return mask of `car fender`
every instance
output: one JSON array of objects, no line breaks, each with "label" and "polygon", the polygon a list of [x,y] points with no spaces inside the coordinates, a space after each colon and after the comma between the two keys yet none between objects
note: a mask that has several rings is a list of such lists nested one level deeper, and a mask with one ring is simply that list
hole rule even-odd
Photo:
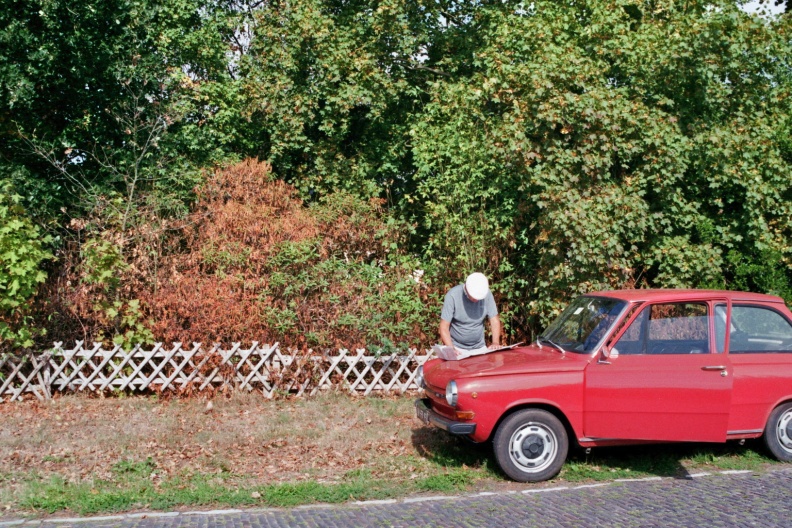
[{"label": "car fender", "polygon": [[473,378],[458,380],[459,393],[458,410],[475,409],[476,414],[473,420],[477,425],[475,434],[471,436],[472,441],[483,442],[489,440],[503,418],[516,410],[530,407],[543,408],[551,411],[568,424],[575,437],[579,439],[582,428],[583,392],[583,371],[534,373],[529,376],[499,376],[495,384],[493,378]]}]

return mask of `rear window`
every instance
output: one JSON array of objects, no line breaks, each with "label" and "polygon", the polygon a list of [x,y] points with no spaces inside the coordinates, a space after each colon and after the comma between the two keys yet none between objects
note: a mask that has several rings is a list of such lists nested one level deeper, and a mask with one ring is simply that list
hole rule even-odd
[{"label": "rear window", "polygon": [[736,354],[753,353],[792,352],[792,325],[781,313],[765,307],[745,305],[733,305],[732,310],[729,351]]}]

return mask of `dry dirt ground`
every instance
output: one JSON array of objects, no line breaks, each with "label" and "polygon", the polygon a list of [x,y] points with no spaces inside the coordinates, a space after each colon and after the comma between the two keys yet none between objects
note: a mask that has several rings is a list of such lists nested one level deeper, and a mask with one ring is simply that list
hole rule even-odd
[{"label": "dry dirt ground", "polygon": [[306,480],[333,482],[356,470],[370,471],[385,478],[407,479],[420,477],[430,465],[424,454],[431,452],[434,443],[446,441],[435,432],[420,425],[414,418],[413,396],[356,398],[343,394],[329,394],[307,399],[271,401],[255,394],[237,395],[212,399],[162,400],[152,397],[94,398],[82,396],[64,396],[45,402],[30,401],[0,403],[0,474],[7,483],[19,475],[34,473],[44,478],[58,474],[72,483],[92,478],[110,479],[118,463],[139,463],[151,458],[152,480],[178,475],[229,475],[250,480],[253,485]]}]

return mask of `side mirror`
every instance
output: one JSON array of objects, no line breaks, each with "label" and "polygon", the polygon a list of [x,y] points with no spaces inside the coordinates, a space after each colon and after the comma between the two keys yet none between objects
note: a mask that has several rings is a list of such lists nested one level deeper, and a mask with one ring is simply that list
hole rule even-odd
[{"label": "side mirror", "polygon": [[604,345],[601,350],[600,357],[597,363],[610,364],[610,360],[617,359],[619,355],[618,350],[614,348],[610,348],[606,345]]}]

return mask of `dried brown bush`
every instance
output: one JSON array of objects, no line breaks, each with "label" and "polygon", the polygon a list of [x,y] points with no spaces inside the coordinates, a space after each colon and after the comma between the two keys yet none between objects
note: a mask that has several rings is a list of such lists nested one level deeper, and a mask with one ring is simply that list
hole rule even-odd
[{"label": "dried brown bush", "polygon": [[[363,323],[372,321],[371,313],[389,309],[379,305],[383,288],[409,280],[401,270],[385,264],[385,250],[398,233],[386,230],[378,201],[364,202],[345,194],[332,195],[319,204],[308,207],[298,198],[294,188],[274,178],[267,163],[250,160],[218,172],[199,194],[198,206],[189,220],[191,226],[186,235],[187,251],[168,260],[169,275],[154,296],[145,300],[155,318],[154,333],[166,340],[249,341],[278,342],[287,346],[361,346],[377,344],[377,335]],[[418,344],[424,328],[417,324],[404,335],[396,335],[386,327],[378,329],[386,341]],[[412,292],[417,300],[428,293],[414,282]],[[378,277],[372,281],[372,270]]]},{"label": "dried brown bush", "polygon": [[[63,273],[49,286],[63,316],[57,338],[64,339],[108,337],[129,331],[130,321],[145,325],[157,341],[209,342],[259,341],[297,348],[422,346],[428,344],[426,325],[433,325],[432,291],[412,278],[411,260],[402,256],[400,265],[392,265],[393,242],[398,242],[399,231],[385,226],[379,201],[366,202],[341,192],[308,207],[298,196],[294,188],[274,177],[267,162],[248,160],[215,172],[198,192],[193,212],[178,225],[137,226],[134,233],[123,236],[110,229],[102,232],[100,239],[114,242],[109,246],[122,249],[124,262],[117,266],[118,274],[102,283],[85,279],[91,276],[84,249],[68,251]],[[95,307],[98,299],[124,301],[114,319]],[[129,300],[140,300],[141,312],[129,318]]]}]

